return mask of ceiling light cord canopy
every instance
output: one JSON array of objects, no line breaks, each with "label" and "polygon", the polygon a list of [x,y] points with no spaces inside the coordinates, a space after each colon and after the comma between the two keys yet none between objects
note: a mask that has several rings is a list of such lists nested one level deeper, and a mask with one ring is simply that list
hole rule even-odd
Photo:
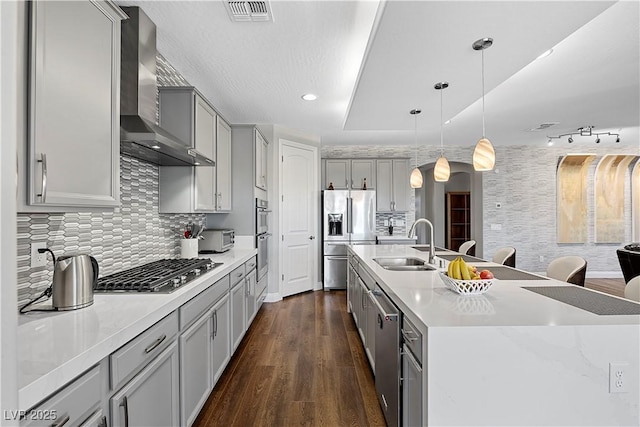
[{"label": "ceiling light cord canopy", "polygon": [[414,127],[415,149],[415,167],[412,171],[410,178],[410,184],[411,188],[421,188],[423,184],[423,177],[421,172],[418,166],[417,154],[418,150],[417,125],[417,115],[421,113],[421,110],[417,109],[410,110],[410,114],[414,116]]},{"label": "ceiling light cord canopy", "polygon": [[434,170],[434,180],[438,182],[448,182],[450,175],[450,166],[448,161],[444,155],[443,125],[443,90],[449,86],[449,82],[440,82],[434,85],[435,89],[440,91],[440,128],[441,132],[440,139],[440,143],[441,155],[437,161]]},{"label": "ceiling light cord canopy", "polygon": [[484,38],[476,41],[472,44],[473,50],[480,50],[482,55],[482,135],[483,135],[476,145],[473,155],[473,162],[474,170],[479,171],[488,171],[493,170],[495,163],[495,152],[493,146],[487,137],[486,139],[485,124],[485,89],[484,66],[484,50],[492,46],[493,40],[492,38]]},{"label": "ceiling light cord canopy", "polygon": [[596,136],[595,143],[600,143],[601,141],[600,136],[603,135],[612,136],[616,136],[615,142],[618,143],[620,142],[620,136],[618,133],[606,132],[593,132],[594,126],[585,126],[577,129],[577,132],[568,133],[555,136],[548,136],[548,142],[551,143],[553,139],[560,139],[568,135],[567,143],[574,143],[573,135],[591,137]]}]

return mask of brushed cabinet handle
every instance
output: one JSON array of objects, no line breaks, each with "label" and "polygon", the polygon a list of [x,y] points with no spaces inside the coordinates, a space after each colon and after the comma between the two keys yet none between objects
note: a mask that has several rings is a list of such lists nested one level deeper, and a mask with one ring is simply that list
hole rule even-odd
[{"label": "brushed cabinet handle", "polygon": [[124,427],[128,427],[129,426],[128,411],[128,403],[127,398],[128,397],[124,396],[121,404],[119,406],[124,408]]},{"label": "brushed cabinet handle", "polygon": [[145,349],[145,353],[149,353],[159,346],[166,338],[166,334],[164,334],[159,338],[151,345]]},{"label": "brushed cabinet handle", "polygon": [[70,415],[66,414],[65,415],[59,422],[52,424],[52,427],[61,427],[65,425],[70,419]]},{"label": "brushed cabinet handle", "polygon": [[217,311],[218,310],[214,311],[214,337],[218,336],[217,335],[217,328],[218,324],[217,319]]},{"label": "brushed cabinet handle", "polygon": [[40,194],[37,194],[38,197],[41,197],[42,201],[42,203],[46,203],[47,183],[47,160],[46,155],[45,153],[41,153],[41,159],[36,161],[39,163],[42,163],[42,190]]},{"label": "brushed cabinet handle", "polygon": [[106,415],[103,415],[100,422],[99,427],[108,427]]},{"label": "brushed cabinet handle", "polygon": [[410,337],[409,334],[413,334],[415,332],[411,331],[406,331],[403,329],[401,329],[401,332],[402,336],[406,342],[411,342],[416,341],[419,339],[416,337]]}]

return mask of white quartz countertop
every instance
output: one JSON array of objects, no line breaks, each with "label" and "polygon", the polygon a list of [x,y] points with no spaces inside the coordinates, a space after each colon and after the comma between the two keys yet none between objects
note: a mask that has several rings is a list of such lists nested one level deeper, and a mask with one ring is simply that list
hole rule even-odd
[{"label": "white quartz countertop", "polygon": [[[385,269],[375,262],[373,258],[392,257],[414,257],[428,261],[428,252],[423,252],[406,245],[354,245],[349,248],[359,259],[361,263],[404,313],[410,312],[412,317],[421,322],[427,327],[495,326],[611,325],[640,325],[640,315],[598,315],[521,288],[537,286],[574,286],[567,283],[551,279],[529,280],[502,280],[494,279],[493,285],[485,294],[473,296],[462,296],[446,288],[437,271],[394,271]],[[489,262],[471,264],[488,269],[499,265]],[[436,251],[435,255],[449,253]]]},{"label": "white quartz countertop", "polygon": [[225,253],[208,255],[211,259],[224,264],[169,294],[94,294],[94,305],[74,311],[20,315],[18,330],[18,367],[19,403],[20,409],[27,410],[100,361],[170,313],[245,262],[257,253],[255,249],[233,249]]}]

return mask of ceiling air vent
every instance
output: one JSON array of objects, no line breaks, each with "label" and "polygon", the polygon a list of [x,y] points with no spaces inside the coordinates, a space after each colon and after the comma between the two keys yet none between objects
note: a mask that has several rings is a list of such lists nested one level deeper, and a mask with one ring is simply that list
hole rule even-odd
[{"label": "ceiling air vent", "polygon": [[241,22],[262,22],[273,21],[273,17],[272,15],[269,1],[239,1],[227,0],[225,3],[226,8],[231,20]]},{"label": "ceiling air vent", "polygon": [[527,131],[534,132],[541,131],[549,128],[558,124],[560,123],[558,122],[545,122],[547,123],[543,123],[533,128],[527,129]]}]

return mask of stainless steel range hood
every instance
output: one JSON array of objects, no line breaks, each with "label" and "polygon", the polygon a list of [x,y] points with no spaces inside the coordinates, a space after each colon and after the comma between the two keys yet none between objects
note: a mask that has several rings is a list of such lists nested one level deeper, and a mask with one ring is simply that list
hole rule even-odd
[{"label": "stainless steel range hood", "polygon": [[214,161],[199,153],[187,143],[163,129],[156,124],[157,113],[156,44],[156,26],[139,7],[122,7],[130,19],[122,21],[121,66],[121,153],[125,155],[163,166],[215,166]]}]

